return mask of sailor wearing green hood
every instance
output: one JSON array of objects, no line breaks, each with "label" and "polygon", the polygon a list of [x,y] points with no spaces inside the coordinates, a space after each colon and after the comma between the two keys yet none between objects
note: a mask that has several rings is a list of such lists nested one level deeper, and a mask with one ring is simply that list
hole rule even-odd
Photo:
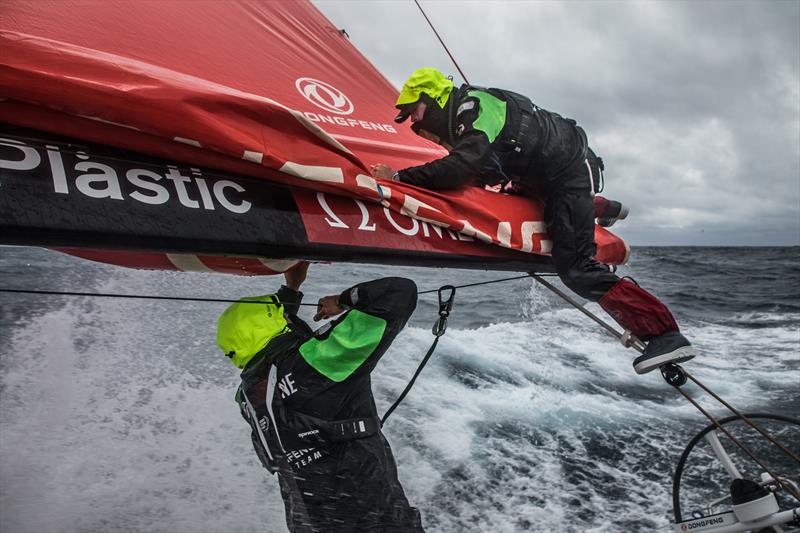
[{"label": "sailor wearing green hood", "polygon": [[412,280],[390,277],[362,283],[319,301],[315,321],[341,315],[315,332],[296,315],[303,294],[299,291],[309,265],[305,262],[285,274],[286,284],[274,295],[243,299],[227,308],[218,321],[217,342],[224,354],[243,372],[236,396],[243,417],[250,425],[252,443],[263,466],[278,476],[290,533],[329,533],[348,532],[417,533],[423,531],[418,510],[410,506],[398,479],[397,470],[389,443],[381,432],[370,382],[370,373],[415,310],[418,289]]},{"label": "sailor wearing green hood", "polygon": [[[435,68],[422,68],[415,71],[404,84],[396,103],[398,111],[395,121],[400,123],[411,117],[412,131],[445,147],[450,154],[425,164],[396,171],[383,163],[373,166],[373,175],[435,190],[455,189],[467,185],[500,185],[545,200],[545,223],[553,244],[551,254],[554,265],[562,281],[580,296],[599,303],[624,328],[648,344],[644,354],[633,361],[636,372],[644,374],[668,362],[683,362],[695,356],[690,342],[679,331],[678,325],[667,307],[655,297],[630,280],[619,278],[604,265],[595,260],[596,246],[594,238],[596,210],[594,196],[598,189],[603,163],[589,148],[585,132],[575,121],[538,107],[528,97],[506,90],[463,85],[456,89],[451,81]],[[599,217],[605,226],[628,213],[618,202],[609,203],[605,203]]]}]

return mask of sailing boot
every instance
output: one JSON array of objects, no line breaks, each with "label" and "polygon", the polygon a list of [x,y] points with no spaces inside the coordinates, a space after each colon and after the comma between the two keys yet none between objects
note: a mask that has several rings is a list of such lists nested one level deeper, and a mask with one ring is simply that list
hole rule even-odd
[{"label": "sailing boot", "polygon": [[629,212],[629,208],[620,202],[607,199],[601,196],[596,195],[594,198],[595,216],[600,226],[605,227],[610,227],[618,220],[622,220],[626,218]]},{"label": "sailing boot", "polygon": [[634,370],[639,374],[643,374],[651,371],[667,363],[679,363],[687,361],[695,357],[696,353],[690,342],[678,331],[669,331],[653,338],[648,341],[644,353],[633,361]]},{"label": "sailing boot", "polygon": [[622,326],[647,344],[643,354],[633,361],[634,370],[639,374],[647,373],[667,363],[678,363],[690,360],[696,355],[690,343],[679,331],[676,321],[667,307],[654,296],[644,290],[635,283],[626,279],[620,279],[599,301],[600,306]]}]

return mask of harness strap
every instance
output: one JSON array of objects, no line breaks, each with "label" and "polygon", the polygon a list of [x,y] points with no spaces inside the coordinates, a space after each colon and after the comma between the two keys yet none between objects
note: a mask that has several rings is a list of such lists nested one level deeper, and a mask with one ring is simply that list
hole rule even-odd
[{"label": "harness strap", "polygon": [[[440,338],[446,331],[448,317],[453,305],[456,287],[450,285],[446,285],[438,288],[439,306],[439,316],[432,329],[432,333],[435,337],[434,341],[425,355],[412,378],[397,399],[386,412],[380,421],[380,427],[383,427],[387,419],[403,400],[410,391],[418,377],[432,355],[437,345]],[[449,290],[449,294],[444,293]]]},{"label": "harness strap", "polygon": [[357,439],[373,435],[380,429],[380,421],[375,417],[369,418],[359,418],[333,421],[329,423],[329,437],[331,442],[339,442]]},{"label": "harness strap", "polygon": [[529,153],[535,153],[539,148],[542,141],[539,135],[531,146],[526,146],[526,142],[530,141],[530,136],[534,129],[534,115],[537,109],[530,99],[522,95],[509,91],[498,89],[490,89],[502,95],[503,99],[511,105],[513,112],[512,120],[516,122],[513,126],[513,131],[507,131],[502,141],[506,146],[506,151],[520,153],[524,152]]},{"label": "harness strap", "polygon": [[517,138],[517,145],[514,150],[518,152],[522,151],[523,147],[518,145],[521,144],[521,139],[525,139],[531,129],[531,126],[533,122],[533,116],[532,112],[521,108],[521,118]]},{"label": "harness strap", "polygon": [[437,336],[426,354],[422,360],[415,373],[405,388],[397,399],[389,409],[385,413],[380,422],[382,428],[388,418],[399,405],[410,391],[418,377],[430,358],[437,345],[439,340],[439,336]]},{"label": "harness strap", "polygon": [[292,447],[312,447],[358,439],[368,437],[376,433],[381,426],[377,417],[362,417],[333,420],[327,420],[300,412],[283,408],[282,413],[283,436],[290,441]]}]

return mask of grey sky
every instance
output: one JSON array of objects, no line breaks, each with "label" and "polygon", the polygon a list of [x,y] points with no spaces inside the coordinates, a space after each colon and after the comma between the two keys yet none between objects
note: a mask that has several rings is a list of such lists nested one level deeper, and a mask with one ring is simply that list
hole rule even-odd
[{"label": "grey sky", "polygon": [[[606,163],[606,196],[631,204],[632,216],[614,229],[631,244],[722,245],[800,244],[800,1],[574,1],[424,1],[420,2],[472,84],[502,87],[525,94],[540,106],[577,120],[586,129],[591,145]],[[414,68],[431,65],[462,80],[412,1],[319,1],[315,4],[340,28],[345,28],[353,42],[398,88]]]}]

